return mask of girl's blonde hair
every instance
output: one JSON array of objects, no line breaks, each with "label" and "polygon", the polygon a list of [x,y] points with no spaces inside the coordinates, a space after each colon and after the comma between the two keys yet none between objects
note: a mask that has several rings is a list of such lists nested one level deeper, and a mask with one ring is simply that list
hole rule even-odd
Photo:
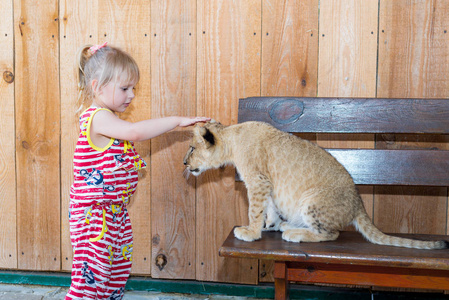
[{"label": "girl's blonde hair", "polygon": [[95,51],[90,51],[91,45],[85,45],[79,49],[77,56],[78,82],[79,93],[78,100],[79,107],[78,112],[90,104],[90,101],[95,97],[95,92],[92,88],[92,82],[95,78],[98,82],[96,89],[100,89],[109,83],[118,81],[137,84],[140,78],[139,68],[135,60],[126,52],[118,48],[110,46],[105,46]]}]

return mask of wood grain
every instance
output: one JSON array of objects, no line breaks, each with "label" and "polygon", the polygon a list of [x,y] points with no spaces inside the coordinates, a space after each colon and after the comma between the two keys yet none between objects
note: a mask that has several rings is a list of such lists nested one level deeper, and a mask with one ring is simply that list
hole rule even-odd
[{"label": "wood grain", "polygon": [[318,36],[318,0],[296,1],[277,1],[267,0],[263,2],[262,35],[262,64],[261,68],[262,78],[261,95],[266,96],[316,96],[317,90]]},{"label": "wood grain", "polygon": [[[152,140],[152,204],[151,208],[152,234],[152,274],[153,278],[196,279],[195,208],[195,180],[193,176],[187,181],[183,176],[184,166],[182,162],[190,137],[190,129],[173,131]],[[152,118],[158,118],[176,115],[185,116],[194,116],[196,112],[196,8],[196,1],[186,1],[182,0],[168,1],[157,0],[151,2],[151,40]],[[159,254],[166,257],[167,261],[166,265],[157,264]]]},{"label": "wood grain", "polygon": [[412,98],[417,97],[433,98],[446,97],[449,86],[449,78],[443,75],[449,73],[449,58],[448,23],[449,3],[443,0],[418,2],[406,0],[400,1],[380,1],[379,24],[379,50],[378,81],[377,85],[378,97],[387,97],[391,98],[402,97]]},{"label": "wood grain", "polygon": [[16,220],[17,216],[16,206],[17,202],[16,193],[15,146],[14,94],[14,40],[12,7],[12,1],[0,0],[0,14],[2,17],[0,24],[0,91],[1,98],[0,105],[0,193],[0,229],[0,264],[0,268],[17,268]]},{"label": "wood grain", "polygon": [[[445,75],[449,71],[447,29],[449,23],[446,17],[449,7],[449,3],[445,1],[430,1],[416,2],[406,1],[381,1],[379,16],[379,58],[378,81],[377,85],[378,97],[405,97],[442,98],[447,97],[448,85],[449,81]],[[398,232],[424,232],[435,233],[442,232],[441,224],[447,224],[447,215],[440,213],[441,208],[447,207],[447,188],[437,188],[431,192],[427,189],[414,191],[405,195],[398,195],[398,189],[392,189],[390,195],[384,190],[379,194],[375,195],[375,214],[376,223],[380,226]],[[391,149],[408,149],[409,141],[413,140],[413,148],[428,148],[428,136],[403,137],[390,135],[381,137],[381,142],[376,144],[378,148]],[[442,149],[449,149],[442,140],[438,147]],[[399,211],[410,213],[401,213],[402,220],[395,219]],[[423,196],[427,193],[434,196]],[[415,205],[419,202],[419,208]]]},{"label": "wood grain", "polygon": [[[345,265],[349,267],[353,265],[363,266],[420,269],[448,272],[447,265],[449,261],[449,252],[440,249],[434,250],[426,250],[380,245],[369,243],[359,232],[342,231],[337,240],[317,243],[313,242],[295,243],[289,242],[282,239],[282,232],[276,231],[264,231],[261,239],[250,243],[236,239],[231,231],[220,249],[220,256],[232,258],[261,258],[278,261],[299,262],[314,264],[319,263]],[[449,240],[447,235],[395,234],[395,236],[421,240]]]},{"label": "wood grain", "polygon": [[[149,53],[150,45],[150,6],[147,2],[135,1],[100,1],[98,5],[98,42],[108,41],[112,45],[127,51],[136,61],[140,70],[140,81],[136,87],[135,98],[129,108],[120,117],[128,121],[134,122],[151,118],[151,103],[150,57]],[[139,171],[139,184],[128,208],[133,228],[133,259],[132,274],[151,274],[151,221],[150,217],[151,205],[151,170],[150,141],[135,143],[136,150],[147,163],[147,168]]]},{"label": "wood grain", "polygon": [[[348,135],[343,135],[345,133],[412,133],[449,134],[449,101],[445,99],[393,99],[371,98],[337,98],[327,97],[323,98],[301,97],[250,97],[239,101],[239,122],[254,121],[254,120],[266,122],[283,131],[297,133],[338,133],[342,135],[330,135],[337,145],[346,143]],[[367,134],[354,137],[360,148],[372,148],[373,140],[366,140]],[[329,148],[333,144],[323,142],[319,145]],[[366,141],[365,145],[360,145],[360,141]]]},{"label": "wood grain", "polygon": [[[198,38],[197,61],[198,70],[197,91],[197,114],[211,117],[220,121],[224,124],[232,124],[237,123],[238,98],[260,95],[261,0],[241,1],[234,2],[221,0],[213,1],[197,1],[198,23],[197,32]],[[196,280],[204,280],[249,283],[257,283],[257,261],[246,260],[236,261],[227,260],[218,257],[217,252],[219,247],[232,227],[237,224],[247,223],[247,205],[241,185],[235,185],[233,168],[226,168],[222,170],[210,171],[202,175],[197,181],[196,236]]]},{"label": "wood grain", "polygon": [[[375,97],[376,87],[377,23],[378,0],[362,1],[351,1],[325,0],[320,2],[320,29],[318,79],[318,97]],[[345,137],[346,141],[340,142],[327,135],[318,135],[318,144],[323,147],[332,148],[352,147],[350,143],[351,137]],[[373,136],[368,135],[358,139],[355,143],[362,148],[374,148]]]},{"label": "wood grain", "polygon": [[379,229],[386,232],[405,233],[436,234],[446,234],[446,207],[447,193],[445,188],[441,188],[429,187],[425,188],[421,187],[375,187],[376,193],[374,207],[375,212],[374,217],[374,222]]},{"label": "wood grain", "polygon": [[[395,287],[443,290],[449,288],[449,272],[447,268],[449,257],[448,251],[411,249],[372,244],[362,237],[359,233],[342,231],[336,241],[316,243],[293,243],[282,240],[282,232],[264,232],[261,239],[250,243],[236,239],[232,231],[220,249],[220,256],[232,258],[260,258],[276,261],[274,275],[276,279],[275,286],[276,299],[284,299],[288,285],[288,281],[298,281],[307,283],[356,285],[369,286]],[[401,234],[402,237],[420,240],[448,240],[446,235],[419,235]]]},{"label": "wood grain", "polygon": [[433,290],[440,290],[449,288],[449,272],[446,270],[430,270],[400,270],[388,268],[368,268],[365,266],[351,266],[337,265],[331,266],[318,264],[311,266],[307,264],[293,264],[296,268],[292,269],[288,269],[288,279],[294,281],[300,281],[308,283],[312,283],[316,282],[321,283],[343,284],[350,285],[355,283],[362,286],[394,287],[411,288],[409,287]]},{"label": "wood grain", "polygon": [[346,168],[353,178],[356,184],[365,185],[392,185],[415,186],[449,186],[449,178],[446,173],[449,168],[449,151],[445,151],[423,150],[419,151],[411,150],[382,150],[378,149],[374,150],[348,149],[328,149],[329,152]]},{"label": "wood grain", "polygon": [[15,84],[15,111],[16,133],[17,204],[18,261],[18,268],[29,270],[60,270],[60,164],[60,138],[59,52],[58,11],[58,1],[47,0],[38,2],[32,1],[14,1],[15,45],[15,70],[17,74]]},{"label": "wood grain", "polygon": [[59,11],[60,19],[60,67],[61,111],[61,226],[61,252],[62,258],[61,265],[61,269],[67,271],[71,270],[73,252],[70,240],[70,233],[68,217],[68,211],[70,196],[70,188],[73,181],[73,156],[79,133],[79,125],[77,111],[79,109],[78,102],[78,78],[75,60],[78,49],[85,44],[97,44],[97,22],[98,18],[97,1],[60,1]]},{"label": "wood grain", "polygon": [[376,90],[376,60],[377,50],[378,0],[360,0],[348,1],[326,0],[320,2],[320,27],[318,81],[318,97],[374,97]]}]

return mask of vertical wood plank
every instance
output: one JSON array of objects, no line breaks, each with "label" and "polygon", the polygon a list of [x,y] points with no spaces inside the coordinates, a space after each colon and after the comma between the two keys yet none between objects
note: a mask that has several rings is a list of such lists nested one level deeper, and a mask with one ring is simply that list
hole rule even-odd
[{"label": "vertical wood plank", "polygon": [[[198,40],[197,58],[198,76],[197,86],[198,108],[198,114],[212,117],[227,125],[237,123],[238,98],[260,95],[261,5],[261,0],[241,1],[232,1],[218,0],[208,1],[202,0],[197,2],[198,16],[197,30]],[[218,249],[229,233],[233,226],[247,224],[247,216],[248,206],[244,196],[246,192],[242,185],[235,185],[233,168],[225,168],[221,170],[208,171],[197,179],[196,242],[196,258],[197,272],[196,276],[198,280],[250,283],[257,283],[257,260],[224,259],[218,256]]]},{"label": "vertical wood plank", "polygon": [[[301,1],[297,0],[291,1],[283,1],[263,0],[262,5],[262,69],[261,90],[262,96],[279,96],[314,97],[317,93],[318,55],[318,23],[319,1],[315,0]],[[274,263],[270,261],[259,261],[259,280],[265,282],[274,280],[273,273]],[[314,140],[316,135],[309,135]]]},{"label": "vertical wood plank", "polygon": [[[183,156],[188,147],[189,131],[185,130],[175,130],[152,140],[152,204],[151,208],[152,232],[152,278],[165,278],[196,279],[195,250],[195,180],[192,176],[188,181],[183,176],[184,167],[182,163]],[[151,5],[151,38],[152,118],[159,118],[173,115],[192,116],[196,115],[196,0],[175,0],[171,1],[159,0],[152,0]],[[167,264],[161,264],[165,256]]]},{"label": "vertical wood plank", "polygon": [[[318,96],[323,97],[376,97],[377,30],[378,26],[378,0],[363,1],[359,0],[348,1],[326,0],[320,2],[320,44],[318,83]],[[374,148],[374,135],[337,135],[319,134],[317,138],[320,146],[327,148]],[[372,218],[373,192],[373,187],[361,187],[360,192],[366,208]]]},{"label": "vertical wood plank", "polygon": [[399,97],[410,98],[414,97],[435,98],[446,98],[449,90],[449,79],[446,75],[449,71],[449,21],[447,17],[449,10],[449,2],[443,0],[431,1],[412,1],[408,0],[392,1],[380,0],[379,48],[378,91],[378,97],[394,98]]},{"label": "vertical wood plank", "polygon": [[398,233],[437,234],[446,235],[446,202],[447,194],[446,189],[427,187],[376,187],[375,192],[375,207],[374,222],[383,232]]},{"label": "vertical wood plank", "polygon": [[[376,97],[376,73],[378,0],[363,1],[359,0],[348,1],[326,0],[320,2],[320,31],[318,79],[318,97]],[[323,147],[347,147],[374,148],[374,135],[363,135],[355,137],[320,134],[318,140],[318,144]]]},{"label": "vertical wood plank", "polygon": [[293,96],[314,97],[317,93],[318,33],[318,0],[298,1],[300,0],[284,1],[263,0],[263,11],[262,23],[262,87],[262,96]]},{"label": "vertical wood plank", "polygon": [[281,262],[277,261],[276,260],[274,269],[275,287],[275,299],[278,300],[282,300],[289,299],[289,287],[288,274],[287,263],[285,262]]},{"label": "vertical wood plank", "polygon": [[[151,96],[150,90],[151,86],[150,75],[150,4],[145,1],[120,1],[116,2],[101,0],[98,5],[98,42],[108,41],[112,45],[119,47],[127,52],[136,60],[140,70],[140,81],[136,87],[136,96],[131,105],[121,117],[129,121],[134,122],[150,118]],[[139,171],[139,185],[128,209],[132,222],[134,242],[133,247],[133,260],[132,273],[149,275],[151,271],[151,222],[150,218],[151,196],[151,173],[150,140],[135,145],[137,151],[147,163],[147,168]]]},{"label": "vertical wood plank", "polygon": [[[380,3],[379,50],[378,97],[402,98],[413,97],[422,98],[447,97],[449,89],[449,80],[446,76],[449,70],[449,45],[448,34],[449,22],[446,16],[449,11],[449,3],[445,1],[382,1]],[[447,188],[421,188],[404,191],[399,188],[386,189],[376,190],[374,207],[375,223],[381,228],[396,232],[407,232],[446,233],[447,215],[440,212],[447,212]],[[429,147],[429,137],[415,136],[396,136],[392,135],[378,137],[377,148],[389,149],[424,148]],[[439,141],[432,140],[433,146],[442,149],[449,149],[446,137],[439,137]]]},{"label": "vertical wood plank", "polygon": [[19,251],[18,268],[30,270],[60,270],[60,264],[60,147],[59,143],[60,125],[59,62],[58,1],[52,0],[44,1],[14,1],[15,47],[16,78],[15,85],[16,109],[15,113],[16,129],[17,194],[18,253]]},{"label": "vertical wood plank", "polygon": [[75,62],[77,52],[80,47],[86,44],[97,44],[97,23],[98,1],[59,1],[60,19],[60,78],[61,100],[61,260],[61,269],[66,271],[71,270],[72,265],[73,253],[70,240],[70,233],[68,215],[68,209],[70,197],[70,190],[73,180],[73,156],[79,133],[79,124],[77,115],[78,105],[78,79],[77,70]]},{"label": "vertical wood plank", "polygon": [[318,97],[375,97],[376,87],[377,29],[378,25],[378,0],[353,0],[349,1],[329,0],[321,0],[320,5],[320,23],[319,42],[318,93]]},{"label": "vertical wood plank", "polygon": [[2,95],[0,103],[0,193],[0,268],[17,268],[16,219],[16,206],[17,202],[16,197],[15,144],[14,96],[14,43],[13,20],[13,4],[11,0],[0,0],[0,14],[2,17],[2,22],[0,22],[0,77],[0,95]]}]

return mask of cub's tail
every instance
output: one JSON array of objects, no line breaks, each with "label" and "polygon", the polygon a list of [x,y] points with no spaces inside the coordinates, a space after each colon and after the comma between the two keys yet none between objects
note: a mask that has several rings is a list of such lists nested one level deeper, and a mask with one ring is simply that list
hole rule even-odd
[{"label": "cub's tail", "polygon": [[392,236],[385,234],[378,229],[372,222],[368,216],[365,211],[361,211],[358,215],[353,222],[359,232],[370,242],[376,244],[410,248],[423,249],[445,249],[449,248],[449,242],[444,240],[436,241],[424,241],[411,239]]}]

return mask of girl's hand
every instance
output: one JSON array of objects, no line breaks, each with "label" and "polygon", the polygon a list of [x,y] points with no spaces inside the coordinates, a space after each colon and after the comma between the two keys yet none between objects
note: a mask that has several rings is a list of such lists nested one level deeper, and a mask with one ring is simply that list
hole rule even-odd
[{"label": "girl's hand", "polygon": [[178,126],[183,127],[187,127],[195,124],[201,122],[207,122],[211,120],[211,118],[203,117],[197,117],[193,118],[183,117],[180,122]]}]

